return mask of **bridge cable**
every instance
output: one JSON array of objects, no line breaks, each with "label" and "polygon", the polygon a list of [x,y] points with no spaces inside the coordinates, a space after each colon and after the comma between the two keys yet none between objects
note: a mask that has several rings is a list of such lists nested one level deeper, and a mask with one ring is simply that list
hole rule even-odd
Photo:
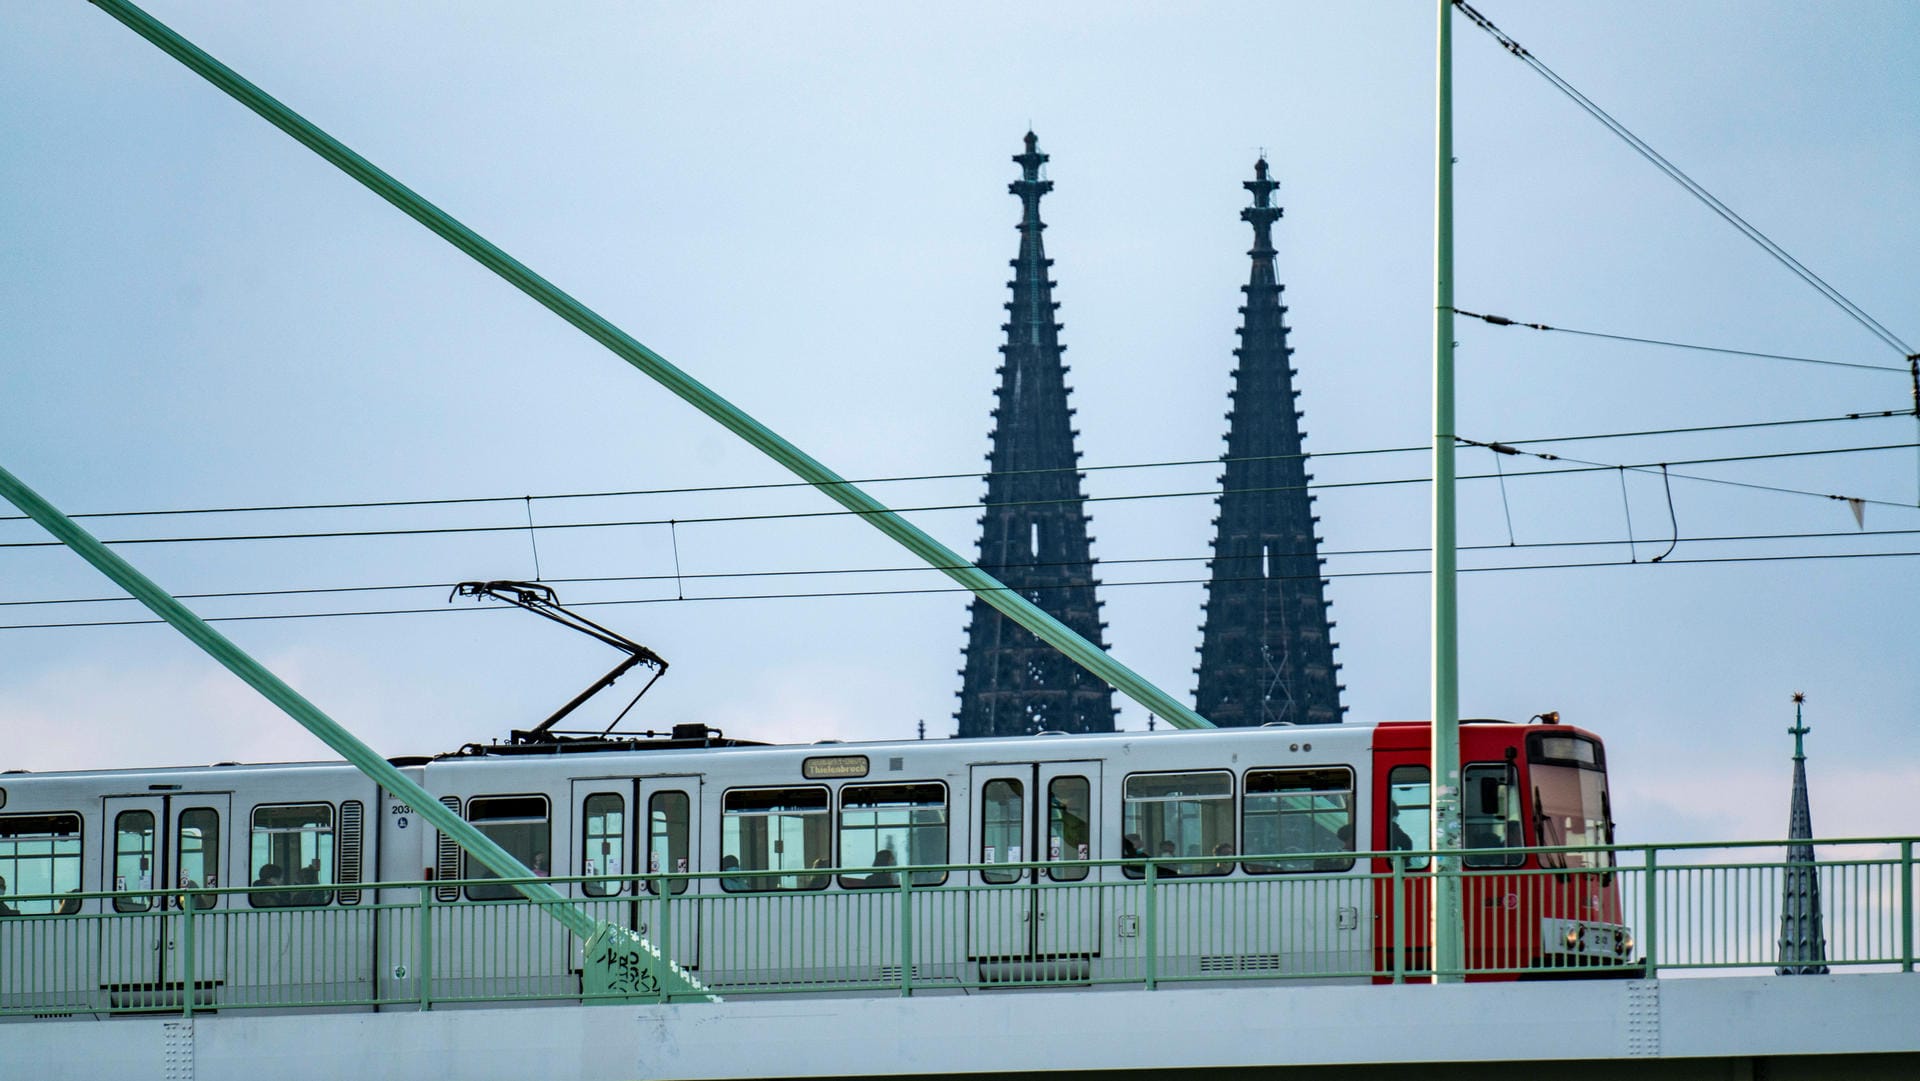
[{"label": "bridge cable", "polygon": [[1516,58],[1520,59],[1648,161],[1796,275],[1908,361],[1920,366],[1920,356],[1912,347],[1699,184],[1499,28],[1464,0],[1454,0],[1454,6]]}]

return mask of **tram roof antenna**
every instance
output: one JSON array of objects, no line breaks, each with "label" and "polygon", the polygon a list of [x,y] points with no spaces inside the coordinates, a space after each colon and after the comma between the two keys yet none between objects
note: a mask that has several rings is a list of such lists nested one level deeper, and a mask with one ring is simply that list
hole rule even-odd
[{"label": "tram roof antenna", "polygon": [[625,659],[531,730],[512,730],[508,739],[511,744],[559,743],[554,726],[594,695],[610,686],[635,665],[644,665],[654,670],[652,676],[600,735],[608,735],[668,668],[668,662],[647,647],[561,606],[553,589],[545,584],[518,581],[474,582],[457,583],[448,600],[462,596],[489,597],[510,603],[585,634],[628,654]]}]

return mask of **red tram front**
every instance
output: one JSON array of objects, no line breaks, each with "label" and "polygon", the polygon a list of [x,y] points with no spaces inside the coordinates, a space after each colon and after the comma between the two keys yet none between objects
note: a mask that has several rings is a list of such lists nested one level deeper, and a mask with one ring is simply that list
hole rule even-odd
[{"label": "red tram front", "polygon": [[[1624,919],[1612,852],[1529,852],[1529,848],[1613,844],[1604,745],[1594,734],[1560,723],[1521,725],[1498,722],[1466,722],[1461,725],[1462,898],[1466,979],[1478,980],[1630,974],[1635,944]],[[1430,723],[1383,723],[1374,734],[1373,849],[1378,852],[1430,850]],[[1425,856],[1403,856],[1397,892],[1391,859],[1375,859],[1375,956],[1377,973],[1422,973],[1430,966],[1430,919],[1433,872]]]}]

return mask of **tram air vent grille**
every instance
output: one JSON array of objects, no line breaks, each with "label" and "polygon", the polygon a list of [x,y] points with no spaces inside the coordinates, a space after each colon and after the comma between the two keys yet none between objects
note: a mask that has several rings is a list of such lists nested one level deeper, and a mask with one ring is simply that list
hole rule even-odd
[{"label": "tram air vent grille", "polygon": [[343,888],[339,890],[338,900],[341,905],[354,905],[360,903],[362,891],[356,888],[346,888],[362,882],[363,836],[363,824],[364,804],[357,800],[346,800],[341,805],[340,850],[337,879]]},{"label": "tram air vent grille", "polygon": [[1202,956],[1200,960],[1200,971],[1204,974],[1212,974],[1236,972],[1266,972],[1277,971],[1282,967],[1280,955],[1276,954],[1259,954],[1242,956]]},{"label": "tram air vent grille", "polygon": [[[436,859],[436,876],[443,881],[457,880],[461,877],[460,850],[456,842],[443,832],[438,835]],[[456,901],[459,897],[459,888],[455,886],[440,886],[435,889],[436,899],[443,901]],[[460,812],[460,799],[456,796],[441,797],[440,802],[457,816]]]}]

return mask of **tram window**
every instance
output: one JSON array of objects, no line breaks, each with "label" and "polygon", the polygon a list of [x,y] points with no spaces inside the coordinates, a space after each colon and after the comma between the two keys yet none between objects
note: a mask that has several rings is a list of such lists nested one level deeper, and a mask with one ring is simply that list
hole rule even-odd
[{"label": "tram window", "polygon": [[[1192,862],[1160,863],[1157,875],[1202,876],[1224,874],[1231,869],[1234,849],[1233,776],[1225,771],[1183,773],[1136,774],[1126,777],[1124,789],[1124,832],[1135,848],[1149,857],[1196,857]],[[1142,877],[1144,869],[1129,865],[1124,869],[1130,877]]]},{"label": "tram window", "polygon": [[[585,876],[618,876],[628,871],[624,853],[626,834],[624,797],[617,793],[595,793],[586,797],[583,806],[583,831],[581,873]],[[582,892],[588,896],[613,896],[624,892],[624,883],[609,880],[589,881],[582,882]]]},{"label": "tram window", "polygon": [[[652,794],[649,801],[648,871],[654,873],[685,873],[689,871],[690,825],[689,796],[681,791],[660,791]],[[681,879],[672,881],[671,893],[680,894],[688,890],[689,880]],[[659,893],[658,883],[648,883],[649,892]]]},{"label": "tram window", "polygon": [[[155,825],[153,813],[143,810],[127,810],[118,814],[115,819],[114,872],[113,890],[120,891],[149,889],[153,883],[155,852]],[[119,912],[137,912],[149,910],[153,905],[150,896],[114,899],[114,909]]]},{"label": "tram window", "polygon": [[[467,820],[538,876],[550,874],[550,846],[551,840],[548,799],[539,795],[513,795],[509,796],[475,796],[468,801]],[[511,899],[522,896],[518,888],[510,885],[476,885],[466,887],[469,900],[490,900]],[[501,877],[469,854],[465,858],[463,877],[470,881]]]},{"label": "tram window", "polygon": [[49,914],[58,906],[63,913],[77,911],[77,899],[61,903],[52,899],[12,902],[6,898],[25,895],[69,893],[80,889],[81,859],[81,820],[78,814],[0,815],[0,907],[21,915]]},{"label": "tram window", "polygon": [[829,793],[825,787],[728,790],[723,799],[721,872],[782,871],[777,875],[728,875],[720,880],[722,889],[731,892],[793,891],[825,888],[831,876],[807,870],[832,866]]},{"label": "tram window", "polygon": [[[897,784],[848,785],[841,788],[840,861],[843,866],[884,868],[897,865],[919,867],[948,863],[947,793],[944,785],[937,782]],[[895,887],[898,883],[897,872],[879,870],[869,875],[841,875],[838,880],[843,888]],[[939,885],[947,879],[945,870],[913,870],[912,885]]]},{"label": "tram window", "polygon": [[257,806],[252,811],[249,862],[250,883],[256,887],[283,887],[277,891],[248,894],[249,903],[256,908],[324,906],[332,902],[332,889],[288,888],[334,881],[334,824],[332,804],[320,804]]},{"label": "tram window", "polygon": [[[192,808],[182,812],[179,821],[175,886],[188,889],[201,888],[213,889],[219,886],[220,825],[218,812],[211,808]],[[212,894],[194,895],[192,902],[196,908],[205,909],[215,907],[219,896]],[[181,908],[187,901],[182,896]]]},{"label": "tram window", "polygon": [[[982,795],[982,817],[980,863],[987,864],[1021,862],[1023,858],[1024,812],[1023,783],[1016,779],[993,779],[984,784]],[[1018,881],[1024,872],[1017,870],[982,870],[982,881],[991,884],[1004,884]]]},{"label": "tram window", "polygon": [[1353,851],[1354,825],[1353,773],[1345,767],[1285,770],[1251,770],[1246,774],[1243,813],[1243,849],[1249,856],[1305,854],[1316,858],[1251,861],[1242,864],[1248,873],[1257,874],[1340,871],[1352,868],[1354,860],[1326,854]]},{"label": "tram window", "polygon": [[[1613,843],[1605,774],[1597,767],[1572,767],[1536,761],[1529,766],[1532,785],[1532,815],[1540,846],[1599,846]],[[1541,866],[1572,869],[1610,866],[1614,860],[1611,852],[1541,853]]]},{"label": "tram window", "polygon": [[[1427,766],[1397,766],[1390,771],[1388,781],[1389,802],[1388,815],[1388,849],[1394,851],[1429,850],[1431,845],[1430,796],[1430,774]],[[1405,865],[1407,869],[1424,869],[1428,863],[1427,856],[1409,857]]]},{"label": "tram window", "polygon": [[[1091,858],[1090,842],[1090,782],[1084,776],[1060,776],[1052,779],[1048,786],[1048,861],[1077,861]],[[1048,876],[1052,881],[1080,881],[1088,876],[1090,868],[1085,866],[1049,867]]]},{"label": "tram window", "polygon": [[1463,815],[1464,841],[1464,866],[1472,868],[1515,867],[1525,862],[1522,852],[1486,851],[1520,847],[1524,842],[1519,795],[1515,768],[1502,762],[1468,765],[1464,770]]}]

